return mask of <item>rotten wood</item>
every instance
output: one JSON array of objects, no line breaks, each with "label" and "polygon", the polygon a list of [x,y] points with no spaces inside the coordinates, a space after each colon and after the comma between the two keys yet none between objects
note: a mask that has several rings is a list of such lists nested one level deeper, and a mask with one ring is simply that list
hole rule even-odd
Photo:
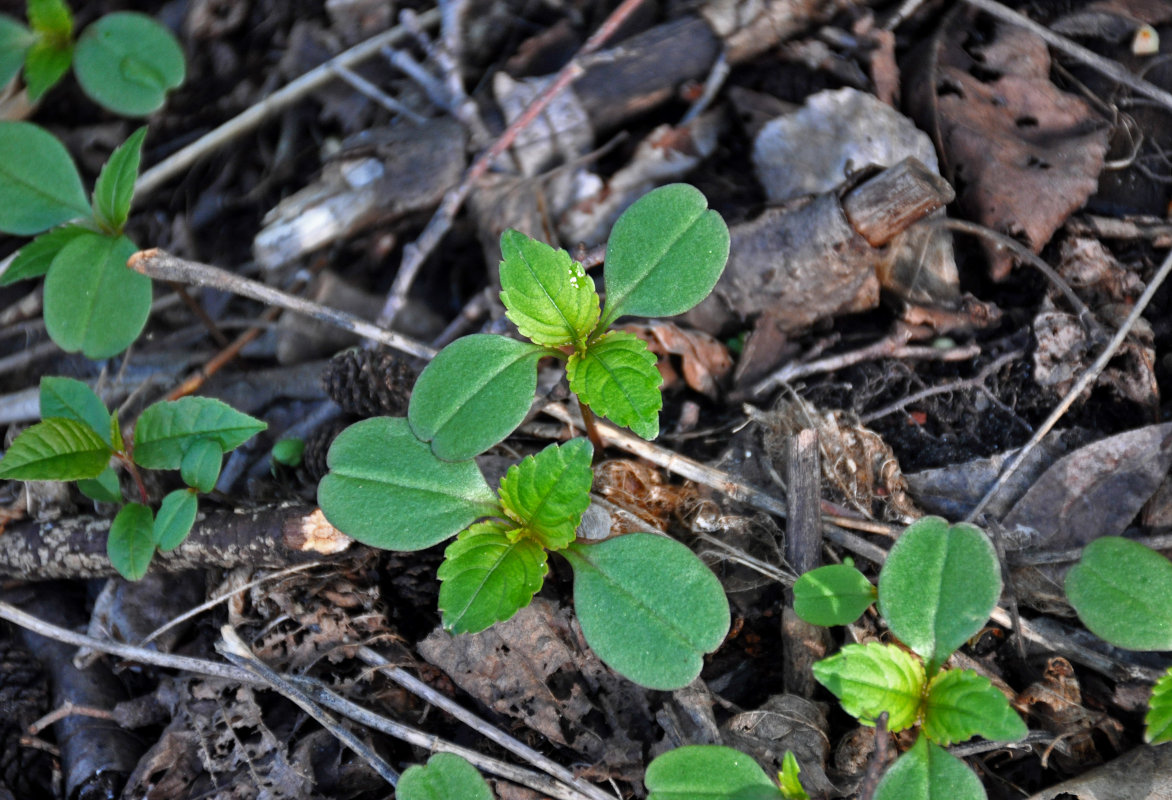
[{"label": "rotten wood", "polygon": [[944,207],[956,197],[951,185],[916,158],[910,156],[846,194],[842,202],[843,210],[852,227],[875,248],[885,245],[915,222]]}]

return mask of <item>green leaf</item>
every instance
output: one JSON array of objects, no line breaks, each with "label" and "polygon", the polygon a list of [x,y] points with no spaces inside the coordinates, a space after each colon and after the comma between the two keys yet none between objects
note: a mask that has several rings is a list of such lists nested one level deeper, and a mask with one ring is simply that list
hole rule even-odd
[{"label": "green leaf", "polygon": [[683,313],[707,297],[720,277],[729,256],[730,239],[727,227],[718,213],[707,209],[707,201],[699,190],[684,184],[672,184],[653,190],[630,206],[615,223],[608,240],[604,273],[606,296],[602,327],[607,327],[621,315],[668,316]]},{"label": "green leaf", "polygon": [[1163,742],[1172,741],[1172,666],[1159,678],[1153,687],[1149,703],[1149,709],[1145,719],[1145,741],[1151,744],[1159,744]]},{"label": "green leaf", "polygon": [[212,492],[219,477],[222,464],[223,452],[219,443],[213,439],[201,438],[190,443],[183,455],[180,465],[180,471],[183,481],[189,486],[205,493]]},{"label": "green leaf", "polygon": [[28,0],[27,7],[27,15],[32,28],[39,34],[67,39],[72,38],[73,28],[73,18],[68,6],[61,0]]},{"label": "green leaf", "polygon": [[138,250],[133,242],[123,236],[117,238],[89,232],[66,244],[54,259],[47,274],[44,287],[44,318],[49,337],[67,352],[81,351],[86,357],[97,360],[115,355],[126,349],[137,337],[144,327],[150,312],[152,294],[150,278],[128,269],[125,262]]},{"label": "green leaf", "polygon": [[188,448],[198,439],[207,438],[217,443],[223,452],[231,451],[267,427],[266,423],[245,414],[218,400],[202,397],[185,397],[178,400],[155,403],[144,410],[135,425],[133,455],[136,464],[151,469],[178,469]]},{"label": "green leaf", "polygon": [[573,566],[575,607],[585,639],[600,658],[620,674],[647,688],[669,690],[684,687],[699,675],[703,655],[719,647],[730,626],[729,606],[719,581],[709,568],[683,544],[663,536],[647,533],[633,533],[594,543],[575,542],[562,552]]},{"label": "green leaf", "polygon": [[86,424],[105,441],[107,445],[112,445],[110,415],[103,402],[93,390],[85,383],[76,379],[61,377],[43,377],[40,384],[39,399],[41,417],[46,419],[52,417],[69,419]]},{"label": "green leaf", "polygon": [[31,30],[9,15],[0,14],[0,90],[7,86],[17,75],[25,59],[26,54],[36,39]]},{"label": "green leaf", "polygon": [[952,669],[941,672],[930,682],[924,708],[923,733],[942,746],[964,741],[977,734],[991,741],[1017,741],[1027,736],[1028,728],[1003,694],[986,678],[971,670]]},{"label": "green leaf", "polygon": [[1080,560],[1068,573],[1065,582],[1066,595],[1081,620],[1091,632],[1114,645],[1135,650],[1172,650],[1172,562],[1160,554],[1136,542],[1119,537],[1100,537],[1085,547]]},{"label": "green leaf", "polygon": [[387,549],[419,550],[445,540],[481,517],[497,514],[500,508],[474,461],[446,462],[436,458],[427,445],[416,438],[403,418],[377,417],[351,425],[334,440],[327,457],[330,471],[318,485],[318,502],[330,523],[364,544]]},{"label": "green leaf", "polygon": [[56,40],[52,38],[41,37],[34,42],[25,55],[24,68],[24,76],[29,100],[35,102],[56,85],[68,70],[73,56],[73,43],[68,40]]},{"label": "green leaf", "polygon": [[531,538],[517,536],[517,531],[498,521],[489,521],[472,525],[447,547],[444,560],[436,574],[442,582],[438,601],[445,629],[457,634],[480,632],[496,622],[508,619],[531,602],[533,596],[541,587],[547,572],[547,557],[545,549]]},{"label": "green leaf", "polygon": [[181,85],[185,77],[184,51],[172,33],[149,16],[133,12],[116,12],[104,16],[86,28],[78,40],[74,61],[74,69],[78,82],[89,97],[107,109],[126,116],[145,116],[162,107],[168,91]]},{"label": "green leaf", "polygon": [[648,792],[647,800],[780,800],[785,797],[751,756],[729,747],[716,745],[688,745],[668,751],[655,758],[647,768],[644,779]]},{"label": "green leaf", "polygon": [[106,467],[112,454],[110,448],[100,436],[85,423],[70,419],[49,418],[25,430],[12,442],[0,464],[0,479],[69,481],[98,477]]},{"label": "green leaf", "polygon": [[189,489],[178,489],[167,494],[162,501],[157,515],[154,520],[151,533],[153,545],[157,546],[160,551],[167,552],[179,546],[188,536],[194,524],[198,510],[198,499],[195,492]]},{"label": "green leaf", "polygon": [[550,445],[535,455],[528,456],[519,463],[510,467],[500,483],[499,494],[501,504],[506,514],[523,528],[524,533],[549,549],[560,550],[574,540],[581,517],[590,503],[589,493],[593,478],[591,467],[593,448],[588,440],[578,437],[563,445]]},{"label": "green leaf", "polygon": [[857,568],[844,564],[821,566],[804,574],[793,584],[794,610],[800,618],[814,625],[830,626],[851,624],[876,600],[877,590]]},{"label": "green leaf", "polygon": [[493,800],[493,793],[475,767],[459,756],[448,753],[437,753],[431,756],[426,766],[414,765],[403,772],[395,792],[395,800]]},{"label": "green leaf", "polygon": [[501,235],[502,260],[500,267],[501,299],[506,308],[506,316],[516,324],[520,332],[537,344],[552,347],[584,343],[596,324],[600,315],[599,299],[592,280],[578,263],[574,262],[566,251],[558,249],[511,229]]},{"label": "green leaf", "polygon": [[85,496],[98,502],[115,503],[121,503],[123,499],[118,475],[112,467],[108,466],[96,477],[78,480],[77,487]]},{"label": "green leaf", "polygon": [[788,800],[812,800],[799,780],[800,768],[796,758],[792,751],[788,750],[784,753],[782,770],[778,777],[782,796]]},{"label": "green leaf", "polygon": [[503,440],[520,424],[533,403],[536,389],[536,362],[546,351],[532,344],[494,335],[478,334],[458,339],[443,349],[421,373],[412,392],[408,413],[411,428],[417,437],[430,444],[436,456],[447,461],[458,461],[474,457]]},{"label": "green leaf", "polygon": [[36,125],[24,122],[0,122],[0,232],[26,236],[31,236],[78,217],[87,217],[91,214],[78,172],[67,150],[54,136]]},{"label": "green leaf", "polygon": [[306,444],[304,440],[296,437],[282,439],[275,443],[272,449],[272,459],[276,463],[295,468],[301,464]]},{"label": "green leaf", "polygon": [[155,553],[155,545],[152,532],[154,521],[152,512],[147,506],[137,503],[129,503],[120,510],[111,524],[107,542],[107,552],[112,564],[121,575],[130,580],[140,580],[145,574]]},{"label": "green leaf", "polygon": [[143,143],[148,129],[144,125],[130,135],[124,143],[114,150],[110,158],[103,167],[95,185],[93,196],[93,208],[97,222],[113,233],[120,233],[128,217],[132,202],[135,183],[139,170]]},{"label": "green leaf", "polygon": [[875,800],[985,800],[986,795],[980,780],[963,762],[931,742],[924,736],[920,736],[914,745],[890,767],[878,785],[874,795]]},{"label": "green leaf", "polygon": [[864,645],[852,644],[844,646],[836,655],[816,662],[813,666],[813,677],[840,699],[843,709],[865,725],[873,726],[881,713],[888,712],[888,730],[895,733],[916,723],[926,678],[923,664],[912,655],[894,645],[871,643]]},{"label": "green leaf", "polygon": [[585,354],[572,354],[566,368],[571,390],[587,405],[597,413],[649,440],[654,439],[659,433],[658,413],[662,406],[662,398],[659,387],[664,380],[656,367],[656,356],[649,351],[645,342],[633,334],[620,330],[605,334],[589,344]]},{"label": "green leaf", "polygon": [[77,225],[66,225],[40,235],[22,247],[8,267],[0,277],[0,287],[22,280],[36,278],[45,274],[62,248],[80,236],[93,233]]},{"label": "green leaf", "polygon": [[964,523],[951,526],[940,517],[924,517],[908,527],[892,547],[879,576],[878,609],[898,638],[926,660],[928,673],[932,675],[957,648],[982,628],[999,599],[1002,586],[1000,564],[992,544],[978,527]]}]

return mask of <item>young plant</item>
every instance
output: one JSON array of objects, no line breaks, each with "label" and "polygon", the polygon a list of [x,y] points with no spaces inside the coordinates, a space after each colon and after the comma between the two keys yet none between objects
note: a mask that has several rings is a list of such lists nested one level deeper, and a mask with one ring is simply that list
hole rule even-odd
[{"label": "young plant", "polygon": [[91,202],[87,200],[77,168],[62,143],[42,128],[27,122],[0,122],[0,232],[24,236],[41,234],[22,248],[0,278],[0,285],[45,276],[43,304],[45,325],[52,340],[69,353],[79,351],[91,359],[107,358],[121,352],[137,338],[149,317],[152,295],[150,279],[127,268],[127,259],[140,248],[123,232],[129,214],[146,128],[138,128],[111,156],[96,181]]},{"label": "young plant", "polygon": [[[180,545],[188,536],[198,512],[197,493],[212,491],[219,475],[223,454],[237,447],[265,428],[266,424],[211,398],[192,397],[149,405],[137,419],[131,444],[124,441],[118,420],[86,384],[70,378],[46,377],[40,383],[41,422],[28,428],[15,439],[0,462],[0,479],[21,480],[76,481],[80,491],[96,501],[124,504],[112,522],[106,548],[113,566],[126,578],[136,580],[144,576],[156,550],[166,552]],[[187,488],[172,491],[163,498],[156,514],[149,506],[150,499],[137,468],[178,470]],[[133,476],[141,502],[124,503],[120,482],[111,460]]]},{"label": "young plant", "polygon": [[30,100],[37,101],[62,78],[72,64],[79,85],[90,98],[110,111],[127,116],[145,116],[162,107],[167,92],[179,86],[186,76],[183,51],[173,35],[149,16],[133,12],[116,12],[102,17],[87,27],[75,43],[73,16],[62,0],[27,0],[28,27],[11,16],[0,14],[0,88],[6,86],[23,68],[24,80]]},{"label": "young plant", "polygon": [[729,627],[729,607],[716,577],[684,545],[651,533],[636,533],[596,543],[576,541],[576,530],[589,501],[593,447],[584,438],[549,447],[509,469],[496,494],[489,489],[473,458],[506,438],[520,423],[534,401],[538,360],[549,356],[565,362],[570,386],[589,421],[593,410],[649,439],[657,435],[661,377],[643,340],[607,327],[622,314],[678,314],[692,307],[710,293],[728,257],[728,230],[697,189],[674,184],[648,193],[618,219],[608,243],[604,280],[608,298],[602,307],[590,276],[566,254],[511,230],[502,234],[501,295],[508,315],[530,342],[491,335],[469,335],[450,344],[423,370],[412,394],[406,418],[376,418],[352,425],[334,441],[327,458],[330,471],[319,484],[318,499],[325,515],[338,528],[368,545],[397,550],[424,549],[459,533],[439,570],[444,626],[456,633],[479,631],[516,613],[540,588],[547,572],[547,552],[561,553],[573,568],[575,605],[585,637],[601,658],[617,671],[648,687],[665,689],[683,687],[699,673],[703,654],[718,647]]},{"label": "young plant", "polygon": [[[1096,539],[1084,548],[1080,561],[1066,574],[1065,589],[1068,599],[1082,621],[1091,632],[1113,645],[1127,649],[1149,651],[1172,651],[1172,562],[1160,554],[1137,542],[1119,537],[1106,536]],[[1145,741],[1154,744],[1172,741],[1172,667],[1168,668],[1153,687],[1145,720]]]}]

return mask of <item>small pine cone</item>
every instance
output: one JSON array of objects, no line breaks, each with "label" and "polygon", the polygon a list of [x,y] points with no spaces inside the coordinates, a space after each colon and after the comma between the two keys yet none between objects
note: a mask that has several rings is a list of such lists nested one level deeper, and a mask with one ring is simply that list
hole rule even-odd
[{"label": "small pine cone", "polygon": [[302,456],[302,463],[296,476],[308,486],[316,486],[328,471],[327,456],[329,448],[338,434],[355,421],[353,417],[343,416],[320,425],[307,437]]},{"label": "small pine cone", "polygon": [[417,376],[415,370],[400,356],[385,348],[374,350],[351,348],[336,354],[323,370],[322,380],[327,394],[348,413],[364,418],[383,415],[400,416],[406,413],[411,390]]}]

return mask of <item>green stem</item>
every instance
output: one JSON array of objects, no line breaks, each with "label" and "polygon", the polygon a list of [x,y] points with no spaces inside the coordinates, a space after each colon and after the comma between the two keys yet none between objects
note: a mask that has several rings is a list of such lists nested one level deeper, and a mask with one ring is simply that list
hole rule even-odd
[{"label": "green stem", "polygon": [[130,457],[125,454],[118,454],[119,459],[132,477],[139,491],[143,505],[149,505],[149,496],[143,480],[136,466]]}]

